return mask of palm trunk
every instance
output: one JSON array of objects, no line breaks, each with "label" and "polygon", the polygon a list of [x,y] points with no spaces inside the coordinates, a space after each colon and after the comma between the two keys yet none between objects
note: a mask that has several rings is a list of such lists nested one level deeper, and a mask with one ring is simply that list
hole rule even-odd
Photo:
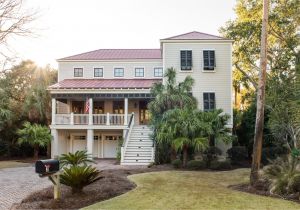
[{"label": "palm trunk", "polygon": [[259,178],[259,172],[261,159],[262,147],[263,136],[264,120],[264,115],[265,93],[266,74],[267,62],[267,30],[268,18],[269,0],[263,0],[263,14],[262,27],[261,44],[261,48],[260,63],[261,69],[259,77],[259,81],[257,93],[257,110],[256,115],[255,132],[253,150],[252,160],[252,164],[250,178],[250,183],[252,187],[258,182]]},{"label": "palm trunk", "polygon": [[38,158],[39,150],[39,146],[38,145],[34,145],[34,159],[37,160]]},{"label": "palm trunk", "polygon": [[188,147],[185,145],[184,144],[183,151],[183,167],[186,167],[187,165],[188,150]]}]

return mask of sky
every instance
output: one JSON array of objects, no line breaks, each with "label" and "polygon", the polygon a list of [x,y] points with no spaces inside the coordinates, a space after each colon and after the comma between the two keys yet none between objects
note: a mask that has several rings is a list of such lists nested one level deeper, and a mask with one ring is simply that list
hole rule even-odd
[{"label": "sky", "polygon": [[9,44],[17,54],[15,55],[20,59],[31,59],[41,66],[48,64],[57,69],[56,59],[93,50],[110,48],[114,49],[131,48],[159,48],[159,39],[194,31],[198,31],[212,34],[219,35],[218,30],[222,26],[230,19],[234,19],[235,15],[233,9],[237,0],[25,0],[24,7],[26,10],[38,12],[36,20],[31,25],[35,32],[33,37],[17,37],[11,40]]}]

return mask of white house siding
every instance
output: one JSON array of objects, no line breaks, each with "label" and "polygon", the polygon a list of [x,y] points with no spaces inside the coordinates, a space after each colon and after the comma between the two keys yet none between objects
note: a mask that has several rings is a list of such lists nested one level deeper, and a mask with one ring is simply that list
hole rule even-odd
[{"label": "white house siding", "polygon": [[[158,67],[162,67],[162,59],[157,59],[155,60],[151,60],[119,61],[73,61],[59,61],[58,82],[67,79],[74,79],[74,72],[74,68],[83,68],[83,77],[75,77],[79,79],[94,79],[94,68],[103,68],[103,78],[106,79],[142,79],[144,78],[149,79],[158,78],[154,76],[154,68]],[[114,68],[124,68],[124,77],[114,77]],[[135,68],[144,68],[144,77],[135,77]],[[97,77],[96,79],[101,79],[101,77]]]},{"label": "white house siding", "polygon": [[[197,99],[198,103],[198,108],[203,110],[203,92],[215,92],[216,102],[216,108],[220,108],[224,110],[225,114],[226,112],[232,116],[232,77],[231,50],[231,43],[206,43],[197,42],[193,43],[163,43],[163,62],[165,71],[167,68],[174,67],[177,71],[177,81],[179,82],[183,81],[185,77],[189,75],[194,78],[195,82],[192,92],[193,92],[193,96]],[[215,50],[216,64],[215,72],[203,72],[203,50]],[[180,50],[192,50],[192,71],[181,71],[180,60]],[[232,125],[232,117],[229,123]]]}]

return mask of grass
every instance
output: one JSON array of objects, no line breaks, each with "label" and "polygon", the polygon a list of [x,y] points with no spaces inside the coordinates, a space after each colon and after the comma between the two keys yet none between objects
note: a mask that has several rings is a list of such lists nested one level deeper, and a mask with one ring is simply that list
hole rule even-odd
[{"label": "grass", "polygon": [[179,171],[169,171],[138,174],[129,176],[129,179],[137,184],[137,188],[127,193],[109,200],[86,207],[85,209],[173,209],[203,209],[207,210],[212,209],[223,210],[246,209],[265,210],[300,209],[300,205],[296,203],[279,199],[240,192],[227,188],[230,185],[248,182],[249,173],[249,169],[236,169],[238,170],[219,172],[201,172]]},{"label": "grass", "polygon": [[21,167],[25,167],[31,165],[28,163],[21,162],[15,161],[0,161],[0,169],[8,168]]}]

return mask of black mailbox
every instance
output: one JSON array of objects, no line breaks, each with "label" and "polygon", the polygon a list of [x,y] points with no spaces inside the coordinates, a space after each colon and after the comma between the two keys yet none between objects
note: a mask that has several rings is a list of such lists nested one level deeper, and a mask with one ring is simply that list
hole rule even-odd
[{"label": "black mailbox", "polygon": [[48,174],[52,174],[58,172],[60,169],[59,165],[59,161],[55,159],[48,159],[46,160],[40,160],[36,161],[35,166],[35,172],[42,175]]}]

